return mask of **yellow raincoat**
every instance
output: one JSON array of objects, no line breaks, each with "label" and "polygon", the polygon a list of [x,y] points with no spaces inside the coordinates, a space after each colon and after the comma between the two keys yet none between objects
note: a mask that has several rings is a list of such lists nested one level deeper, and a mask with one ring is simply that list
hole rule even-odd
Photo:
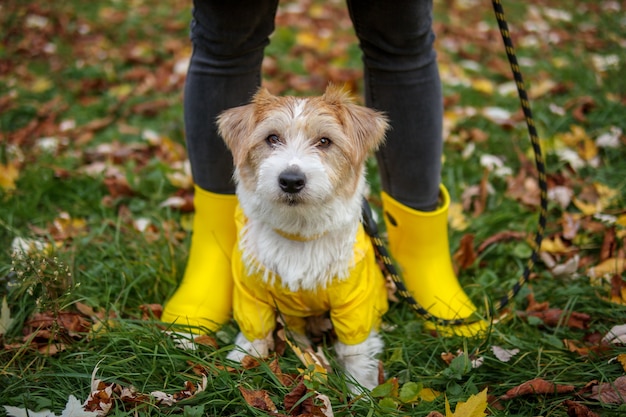
[{"label": "yellow raincoat", "polygon": [[[267,281],[263,280],[263,271],[249,274],[237,243],[235,247],[232,259],[234,286],[233,303],[234,317],[246,338],[250,340],[265,338],[275,327],[277,313],[283,318],[289,330],[304,334],[306,317],[319,315],[329,311],[335,331],[340,342],[352,345],[365,341],[372,330],[378,330],[384,313],[388,310],[387,293],[384,279],[376,261],[373,247],[361,225],[357,232],[354,256],[354,265],[348,277],[342,280],[334,279],[324,288],[294,292],[283,286],[279,278]],[[240,208],[236,214],[239,231],[246,221]]]}]

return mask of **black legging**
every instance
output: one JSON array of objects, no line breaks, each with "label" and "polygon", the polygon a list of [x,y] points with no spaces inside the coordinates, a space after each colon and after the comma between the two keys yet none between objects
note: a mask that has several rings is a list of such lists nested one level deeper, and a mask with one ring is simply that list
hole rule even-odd
[{"label": "black legging", "polygon": [[[400,202],[418,210],[429,211],[435,209],[439,193],[442,147],[442,91],[433,43],[432,0],[398,0],[390,1],[348,0],[348,8],[363,52],[365,95],[366,104],[387,114],[391,122],[386,144],[377,154],[383,190]],[[264,49],[273,30],[277,0],[195,0],[191,32],[194,49],[185,85],[185,125],[188,151],[194,180],[200,187],[213,192],[225,194],[234,193],[232,158],[216,131],[215,119],[222,110],[247,103],[260,84]]]}]

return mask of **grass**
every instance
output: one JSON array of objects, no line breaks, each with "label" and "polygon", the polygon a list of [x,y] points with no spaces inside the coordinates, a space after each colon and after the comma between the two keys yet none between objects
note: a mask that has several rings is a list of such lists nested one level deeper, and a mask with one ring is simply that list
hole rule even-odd
[{"label": "grass", "polygon": [[[0,339],[6,347],[0,351],[0,404],[61,413],[70,394],[84,401],[89,394],[93,369],[98,366],[97,378],[145,393],[154,391],[179,392],[187,381],[200,382],[193,365],[203,365],[209,375],[206,391],[169,407],[147,397],[136,403],[115,402],[110,415],[267,415],[244,402],[238,387],[266,391],[282,413],[283,398],[292,389],[281,384],[268,365],[229,372],[222,367],[237,329],[231,322],[215,335],[219,348],[203,346],[194,351],[178,349],[153,319],[144,320],[141,305],[163,303],[173,292],[183,273],[189,242],[189,214],[160,204],[183,189],[169,179],[185,155],[177,157],[183,144],[181,93],[183,79],[173,68],[191,52],[187,40],[188,7],[146,0],[128,3],[103,0],[86,5],[76,0],[53,6],[31,2],[0,5],[4,41],[0,45],[0,167],[13,163],[20,169],[15,190],[0,189],[0,297],[6,296],[13,324]],[[558,277],[540,262],[530,283],[516,300],[512,312],[483,339],[433,337],[405,304],[394,304],[386,317],[384,364],[388,377],[396,377],[401,388],[411,381],[443,393],[452,406],[487,387],[494,397],[536,377],[582,389],[589,381],[609,382],[624,374],[624,367],[612,359],[625,350],[619,344],[586,356],[568,350],[563,340],[584,342],[625,322],[625,307],[606,301],[607,289],[591,285],[586,268],[598,264],[607,232],[616,231],[613,254],[623,257],[623,226],[603,224],[585,215],[583,226],[568,247],[582,258],[576,276]],[[511,17],[511,28],[531,93],[551,81],[552,87],[532,99],[537,125],[545,145],[550,186],[565,185],[580,197],[591,183],[604,184],[618,194],[601,214],[623,215],[626,184],[623,135],[620,147],[599,149],[600,165],[572,170],[556,153],[563,145],[562,135],[579,125],[593,139],[615,127],[625,130],[624,21],[609,2],[580,1],[575,6],[554,0],[504,4]],[[486,172],[479,162],[482,155],[498,155],[515,174],[521,169],[520,155],[531,156],[523,124],[502,128],[480,113],[489,106],[518,112],[517,97],[496,89],[510,78],[497,64],[505,59],[488,6],[471,2],[437,4],[436,17],[448,126],[443,180],[458,203],[467,187],[479,184]],[[343,4],[325,1],[314,6],[330,12],[337,29],[334,49],[316,50],[299,46],[297,32],[317,36],[306,17],[292,18],[284,4],[279,28],[267,52],[279,69],[266,81],[278,92],[301,94],[320,91],[335,69],[347,69],[353,88],[359,90],[360,58]],[[531,248],[525,241],[513,240],[488,247],[473,265],[459,273],[463,286],[476,304],[502,296],[519,275]],[[537,211],[510,197],[506,179],[488,175],[493,189],[480,216],[465,210],[468,229],[451,231],[451,250],[457,252],[462,236],[472,233],[477,244],[501,231],[534,232]],[[344,375],[335,371],[325,383],[310,382],[310,387],[330,397],[335,415],[422,415],[446,409],[443,395],[434,400],[398,404],[379,397],[355,401],[348,398]],[[32,331],[29,321],[35,311],[75,312],[81,302],[101,315],[88,332],[73,334],[54,329],[66,348],[54,355],[40,353],[29,344]],[[602,416],[623,416],[625,404],[607,404],[576,395],[530,395],[500,402],[490,410],[494,416],[567,416],[564,398],[580,401]],[[514,313],[527,307],[526,295],[531,294],[568,314],[586,313],[590,318],[587,330],[572,328],[565,319],[553,326]],[[87,175],[84,168],[100,161],[114,166],[133,192],[115,194],[102,177]],[[11,245],[16,237],[34,238],[55,245],[46,257],[12,258]],[[565,210],[551,201],[547,237],[563,234],[563,212],[580,213],[571,203]],[[485,361],[474,369],[462,358],[448,365],[440,354],[461,350]],[[294,373],[303,366],[290,351],[278,359],[283,372]],[[490,350],[493,345],[521,351],[508,362],[499,361]],[[37,146],[43,136],[57,138],[58,149],[46,153]],[[607,56],[618,56],[618,63],[600,72],[596,61]],[[369,170],[373,190],[379,190],[373,162]],[[157,133],[157,143],[144,140],[147,128]],[[146,232],[134,226],[139,219],[150,222]],[[478,88],[478,80],[487,80],[495,91]],[[40,28],[32,16],[44,16],[48,21]],[[470,132],[484,132],[485,140],[472,139]],[[53,343],[40,335],[39,346]],[[113,152],[102,151],[101,145],[113,146]],[[77,128],[61,129],[70,120]],[[577,114],[586,99],[588,110]],[[71,276],[59,279],[68,266]],[[570,257],[556,254],[560,262]]]}]

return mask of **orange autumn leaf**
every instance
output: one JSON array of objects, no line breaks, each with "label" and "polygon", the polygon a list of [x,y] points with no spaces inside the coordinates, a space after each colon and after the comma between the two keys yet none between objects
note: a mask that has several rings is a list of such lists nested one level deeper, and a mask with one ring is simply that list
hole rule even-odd
[{"label": "orange autumn leaf", "polygon": [[277,413],[277,408],[276,406],[269,396],[268,392],[265,390],[249,390],[240,386],[238,388],[247,404],[254,408],[258,409],[272,413]]},{"label": "orange autumn leaf", "polygon": [[507,391],[500,399],[507,400],[521,396],[526,395],[549,394],[560,394],[573,392],[575,388],[573,385],[561,385],[550,382],[540,378],[536,378],[525,382]]}]

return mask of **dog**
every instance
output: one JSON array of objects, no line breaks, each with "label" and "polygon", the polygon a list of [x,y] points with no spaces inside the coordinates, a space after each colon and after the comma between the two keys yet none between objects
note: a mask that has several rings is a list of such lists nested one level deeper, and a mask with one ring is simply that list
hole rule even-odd
[{"label": "dog", "polygon": [[298,344],[306,346],[309,342],[305,334],[306,318],[328,312],[338,339],[333,348],[341,366],[360,386],[370,390],[378,384],[378,356],[384,345],[378,332],[382,316],[388,308],[384,279],[375,259],[373,248],[360,223],[362,202],[366,190],[365,161],[369,154],[383,143],[389,122],[383,113],[355,104],[342,88],[330,85],[321,97],[278,97],[261,88],[249,104],[227,110],[218,117],[218,130],[233,157],[236,188],[239,206],[236,216],[238,239],[232,258],[234,286],[233,313],[241,331],[235,341],[236,347],[227,355],[230,360],[241,361],[245,355],[266,356],[273,347],[273,331],[279,317]]}]

